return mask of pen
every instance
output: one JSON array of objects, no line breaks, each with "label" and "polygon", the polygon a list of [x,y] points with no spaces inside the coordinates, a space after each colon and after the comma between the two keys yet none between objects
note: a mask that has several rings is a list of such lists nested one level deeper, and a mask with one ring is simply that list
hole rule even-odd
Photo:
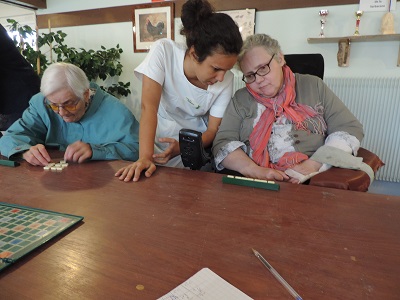
[{"label": "pen", "polygon": [[252,249],[255,255],[272,274],[289,292],[296,300],[302,300],[301,296],[282,278],[279,274],[264,258],[259,252],[254,249]]},{"label": "pen", "polygon": [[0,160],[0,165],[8,166],[13,167],[19,166],[20,165],[19,162],[8,160]]}]

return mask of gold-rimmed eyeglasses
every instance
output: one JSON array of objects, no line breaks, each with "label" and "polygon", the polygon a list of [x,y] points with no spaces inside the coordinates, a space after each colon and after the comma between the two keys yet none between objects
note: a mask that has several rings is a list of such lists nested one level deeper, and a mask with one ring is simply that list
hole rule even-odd
[{"label": "gold-rimmed eyeglasses", "polygon": [[271,63],[275,55],[276,54],[273,54],[269,62],[263,65],[256,70],[257,71],[246,75],[243,75],[242,79],[245,83],[249,84],[253,83],[256,79],[256,75],[262,76],[266,76],[271,71],[270,66]]},{"label": "gold-rimmed eyeglasses", "polygon": [[69,112],[74,112],[77,110],[77,106],[81,100],[82,99],[79,99],[72,103],[62,104],[56,104],[50,101],[46,98],[44,98],[44,105],[49,108],[53,110],[54,112],[58,113],[61,107],[62,108]]}]

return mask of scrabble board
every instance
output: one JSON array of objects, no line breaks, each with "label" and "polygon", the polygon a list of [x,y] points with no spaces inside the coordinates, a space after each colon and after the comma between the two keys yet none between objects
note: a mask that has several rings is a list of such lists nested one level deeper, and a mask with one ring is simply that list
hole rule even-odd
[{"label": "scrabble board", "polygon": [[0,202],[0,271],[7,267],[36,248],[45,243],[67,229],[83,220],[83,217],[27,207]]}]

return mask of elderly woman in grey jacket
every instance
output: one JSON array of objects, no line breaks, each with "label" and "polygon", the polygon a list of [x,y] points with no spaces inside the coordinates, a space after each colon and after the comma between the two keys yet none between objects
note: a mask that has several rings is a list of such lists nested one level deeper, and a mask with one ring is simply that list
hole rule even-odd
[{"label": "elderly woman in grey jacket", "polygon": [[246,87],[237,91],[227,108],[212,148],[217,170],[228,169],[236,171],[247,177],[267,180],[286,181],[294,183],[304,182],[312,176],[328,169],[333,165],[350,168],[363,168],[353,155],[356,155],[363,137],[363,129],[361,124],[336,95],[316,76],[293,73],[286,64],[278,41],[265,34],[257,34],[247,38],[239,55],[238,60]]}]

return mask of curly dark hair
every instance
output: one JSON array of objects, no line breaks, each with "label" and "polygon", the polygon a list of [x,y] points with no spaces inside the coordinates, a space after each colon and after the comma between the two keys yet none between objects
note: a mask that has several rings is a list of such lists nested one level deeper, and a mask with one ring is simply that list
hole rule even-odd
[{"label": "curly dark hair", "polygon": [[223,13],[216,13],[210,3],[205,0],[188,0],[182,7],[181,19],[183,27],[179,32],[186,37],[186,43],[189,50],[193,46],[199,62],[205,61],[206,57],[216,52],[223,54],[233,54],[238,55],[242,46],[243,42],[238,26],[231,17]]}]

